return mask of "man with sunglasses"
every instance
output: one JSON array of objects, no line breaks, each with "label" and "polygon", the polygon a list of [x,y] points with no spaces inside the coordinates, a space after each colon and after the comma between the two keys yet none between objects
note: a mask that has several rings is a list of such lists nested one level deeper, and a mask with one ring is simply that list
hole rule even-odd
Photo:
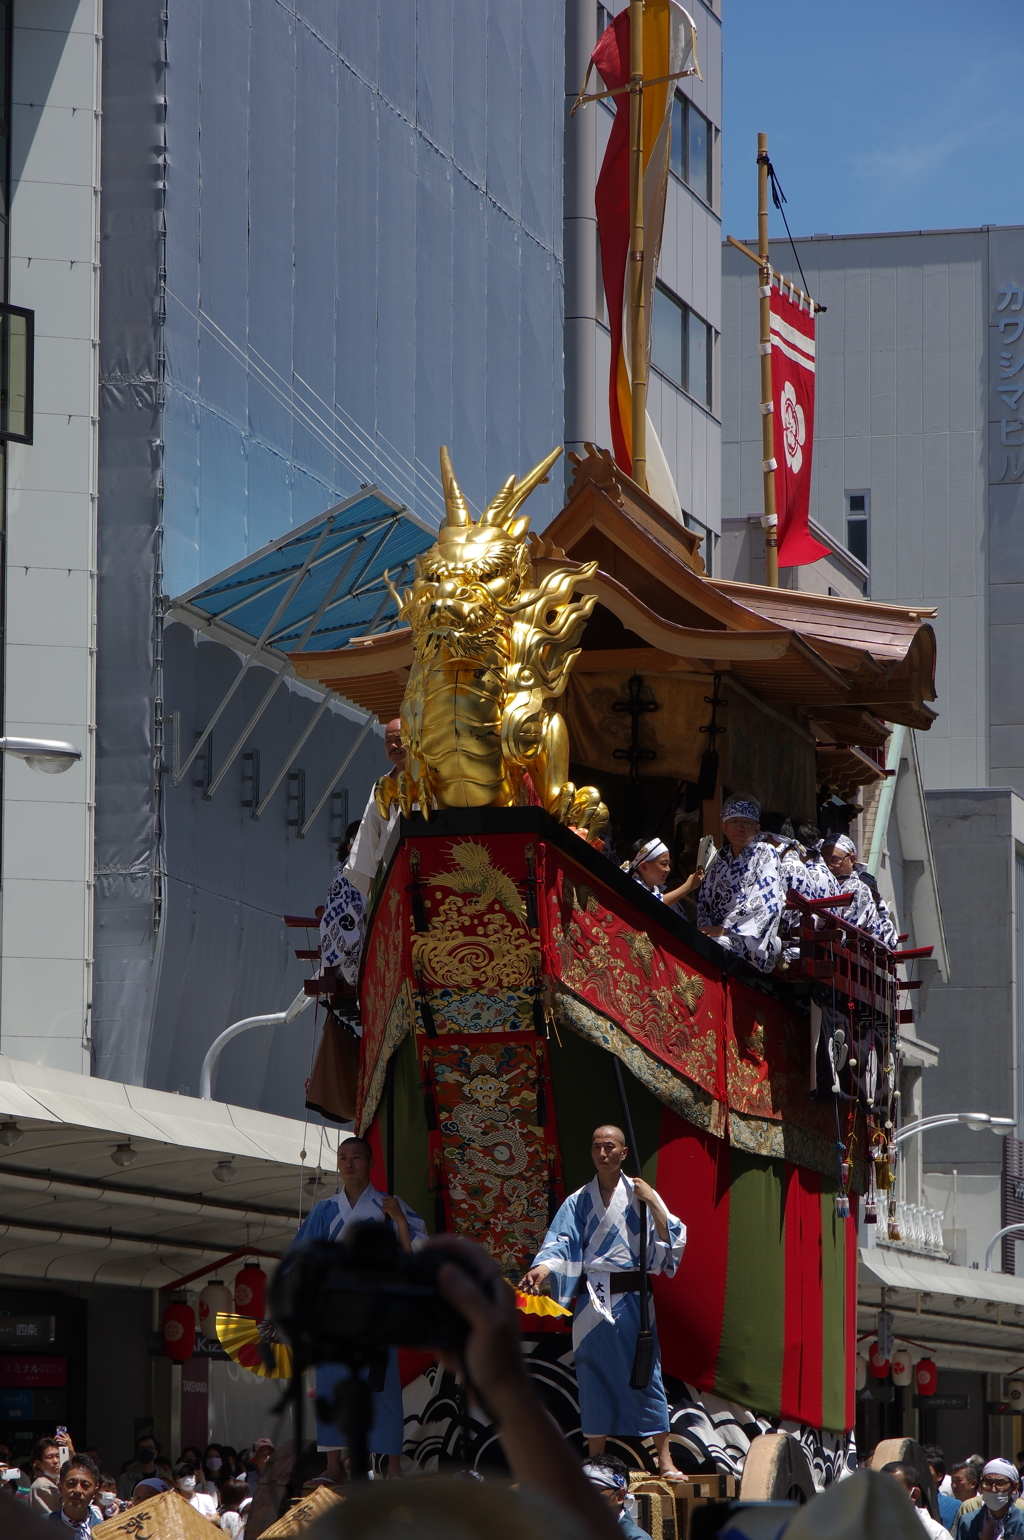
[{"label": "man with sunglasses", "polygon": [[997,1458],[989,1461],[983,1467],[979,1483],[978,1495],[982,1498],[982,1506],[973,1513],[965,1514],[958,1520],[955,1531],[958,1540],[1008,1540],[1012,1537],[1024,1537],[1024,1512],[1016,1506],[1015,1499],[1020,1495],[1020,1481],[1017,1469],[1009,1460]]}]

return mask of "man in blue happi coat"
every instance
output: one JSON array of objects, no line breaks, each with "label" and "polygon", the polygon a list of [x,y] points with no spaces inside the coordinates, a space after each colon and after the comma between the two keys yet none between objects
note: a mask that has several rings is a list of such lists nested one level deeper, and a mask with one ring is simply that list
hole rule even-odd
[{"label": "man in blue happi coat", "polygon": [[[350,1225],[363,1221],[393,1223],[403,1249],[411,1251],[413,1242],[426,1236],[426,1228],[421,1218],[399,1197],[384,1194],[371,1185],[370,1174],[374,1163],[370,1143],[359,1137],[347,1137],[340,1142],[336,1159],[342,1188],[333,1196],[317,1203],[299,1228],[293,1246],[315,1240],[340,1240]],[[367,1442],[371,1454],[388,1456],[389,1474],[399,1475],[404,1432],[402,1396],[396,1349],[390,1348],[384,1389],[372,1393],[373,1416]],[[323,1421],[317,1416],[317,1448],[328,1453],[327,1478],[335,1482],[341,1479],[341,1448],[337,1426]],[[326,1363],[318,1365],[316,1373],[317,1397],[333,1404],[335,1385],[349,1372],[344,1366]]]},{"label": "man in blue happi coat", "polygon": [[662,1478],[684,1480],[675,1466],[669,1446],[669,1418],[656,1335],[654,1365],[649,1384],[644,1390],[633,1390],[630,1379],[640,1321],[640,1203],[647,1206],[647,1271],[673,1277],[687,1241],[685,1225],[669,1212],[655,1190],[642,1178],[629,1179],[622,1170],[628,1151],[622,1131],[607,1124],[595,1130],[590,1150],[597,1175],[562,1204],[521,1287],[528,1293],[541,1293],[543,1286],[560,1304],[569,1305],[575,1296],[573,1345],[583,1431],[591,1456],[603,1452],[607,1436],[653,1437]]}]

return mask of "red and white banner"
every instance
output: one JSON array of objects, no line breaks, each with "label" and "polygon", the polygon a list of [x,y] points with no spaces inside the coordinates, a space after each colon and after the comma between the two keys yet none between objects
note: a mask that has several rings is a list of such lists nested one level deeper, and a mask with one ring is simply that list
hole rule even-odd
[{"label": "red and white banner", "polygon": [[777,280],[773,280],[771,291],[772,396],[774,407],[775,502],[778,521],[778,566],[789,567],[812,563],[830,554],[829,549],[814,539],[808,525],[814,427],[815,373],[815,313],[804,302],[787,294]]},{"label": "red and white banner", "polygon": [[[630,14],[627,7],[617,14],[599,40],[590,59],[608,90],[621,93],[611,98],[616,114],[594,193],[611,345],[609,408],[613,452],[617,465],[632,475],[632,420],[630,365],[627,346],[629,297],[626,273],[630,241],[630,94],[622,89],[630,83]],[[670,145],[675,81],[669,78],[689,69],[699,77],[696,26],[678,0],[645,0],[643,20],[643,76],[651,84],[644,86],[642,147],[644,223],[643,282],[647,321],[645,372],[649,369],[653,294],[660,251],[669,178]],[[657,461],[665,458],[648,417],[648,478]],[[663,475],[672,480],[666,462]]]}]

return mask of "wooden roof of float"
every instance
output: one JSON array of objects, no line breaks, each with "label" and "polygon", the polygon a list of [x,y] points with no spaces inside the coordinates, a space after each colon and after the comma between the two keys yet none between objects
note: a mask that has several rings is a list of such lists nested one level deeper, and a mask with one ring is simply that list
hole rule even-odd
[{"label": "wooden roof of float", "polygon": [[[537,567],[554,558],[598,562],[598,572],[577,591],[595,593],[598,602],[584,632],[576,673],[610,670],[729,674],[762,700],[808,723],[822,748],[822,771],[861,785],[884,774],[874,759],[889,734],[882,720],[927,730],[934,719],[935,636],[928,622],[935,611],[710,579],[699,554],[700,537],[673,519],[612,462],[610,455],[589,445],[586,457],[573,455],[574,475],[566,505],[532,547]],[[299,676],[318,680],[386,721],[398,713],[412,659],[410,632],[404,627],[327,652],[289,655]]]}]

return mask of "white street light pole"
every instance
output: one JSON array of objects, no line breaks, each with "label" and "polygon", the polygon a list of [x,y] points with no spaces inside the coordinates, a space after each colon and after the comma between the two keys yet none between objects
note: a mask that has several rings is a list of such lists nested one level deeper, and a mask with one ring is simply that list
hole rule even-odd
[{"label": "white street light pole", "polygon": [[243,1032],[252,1028],[288,1024],[297,1018],[314,999],[301,991],[286,1011],[242,1019],[230,1026],[216,1038],[207,1053],[202,1064],[200,1080],[200,1099],[212,1100],[212,1075],[216,1062],[227,1043]]},{"label": "white street light pole", "polygon": [[959,1124],[966,1126],[975,1132],[987,1129],[1002,1136],[1010,1134],[1016,1127],[1016,1120],[1012,1118],[995,1116],[983,1113],[940,1113],[923,1118],[907,1125],[899,1131],[893,1142],[897,1146],[912,1137],[934,1128]]},{"label": "white street light pole", "polygon": [[990,1241],[986,1251],[984,1271],[992,1271],[991,1264],[992,1256],[997,1243],[1005,1236],[1013,1233],[1024,1232],[1024,1224],[1016,1223],[1004,1227],[995,1234]]}]

